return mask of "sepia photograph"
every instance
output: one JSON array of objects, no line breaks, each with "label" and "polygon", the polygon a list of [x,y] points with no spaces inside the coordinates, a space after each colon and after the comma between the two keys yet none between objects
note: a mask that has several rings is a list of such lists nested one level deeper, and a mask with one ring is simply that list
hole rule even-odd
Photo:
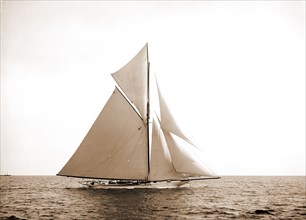
[{"label": "sepia photograph", "polygon": [[174,1],[34,0],[1,0],[1,137],[0,160],[0,220],[13,219],[306,219],[305,83],[305,0],[256,0],[224,1],[218,0]]}]

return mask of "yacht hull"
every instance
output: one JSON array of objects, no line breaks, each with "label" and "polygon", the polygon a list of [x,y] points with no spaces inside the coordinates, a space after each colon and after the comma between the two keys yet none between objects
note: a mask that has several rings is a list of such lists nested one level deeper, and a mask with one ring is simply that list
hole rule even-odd
[{"label": "yacht hull", "polygon": [[172,188],[187,187],[189,182],[190,181],[173,181],[153,182],[140,182],[142,183],[136,182],[123,182],[101,181],[94,180],[92,181],[82,181],[81,184],[86,187],[94,189],[133,189],[152,188],[154,189],[159,188],[159,189],[166,188]]}]

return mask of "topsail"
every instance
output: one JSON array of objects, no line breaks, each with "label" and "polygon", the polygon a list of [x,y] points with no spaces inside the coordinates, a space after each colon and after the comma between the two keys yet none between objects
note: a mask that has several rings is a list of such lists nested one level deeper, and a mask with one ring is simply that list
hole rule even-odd
[{"label": "topsail", "polygon": [[148,45],[146,44],[134,58],[126,65],[116,72],[111,75],[115,80],[119,86],[124,92],[129,99],[131,103],[135,105],[139,111],[144,121],[146,118],[147,93],[147,89],[148,75],[147,73],[148,69]]}]

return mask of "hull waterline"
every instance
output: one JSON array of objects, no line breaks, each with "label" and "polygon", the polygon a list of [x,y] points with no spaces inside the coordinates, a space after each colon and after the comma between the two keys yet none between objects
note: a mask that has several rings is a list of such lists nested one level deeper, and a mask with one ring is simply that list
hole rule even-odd
[{"label": "hull waterline", "polygon": [[187,187],[189,182],[190,181],[171,181],[157,182],[137,183],[110,183],[102,181],[84,181],[79,183],[88,188],[97,189],[145,189],[149,188],[147,189],[153,188],[151,189],[174,188]]}]

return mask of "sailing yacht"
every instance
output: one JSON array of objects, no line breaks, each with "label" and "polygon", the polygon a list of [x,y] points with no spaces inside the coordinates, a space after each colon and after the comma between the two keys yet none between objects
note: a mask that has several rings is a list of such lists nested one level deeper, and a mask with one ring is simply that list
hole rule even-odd
[{"label": "sailing yacht", "polygon": [[220,178],[207,167],[199,156],[200,149],[184,134],[175,121],[158,87],[157,82],[155,83],[157,94],[159,111],[153,111],[150,100],[150,74],[150,65],[148,53],[148,44],[146,44],[133,59],[115,73],[111,74],[117,84],[109,99],[78,148],[66,164],[57,175],[85,179],[81,182],[89,187],[98,188],[125,188],[178,187],[194,180],[215,179]]}]

